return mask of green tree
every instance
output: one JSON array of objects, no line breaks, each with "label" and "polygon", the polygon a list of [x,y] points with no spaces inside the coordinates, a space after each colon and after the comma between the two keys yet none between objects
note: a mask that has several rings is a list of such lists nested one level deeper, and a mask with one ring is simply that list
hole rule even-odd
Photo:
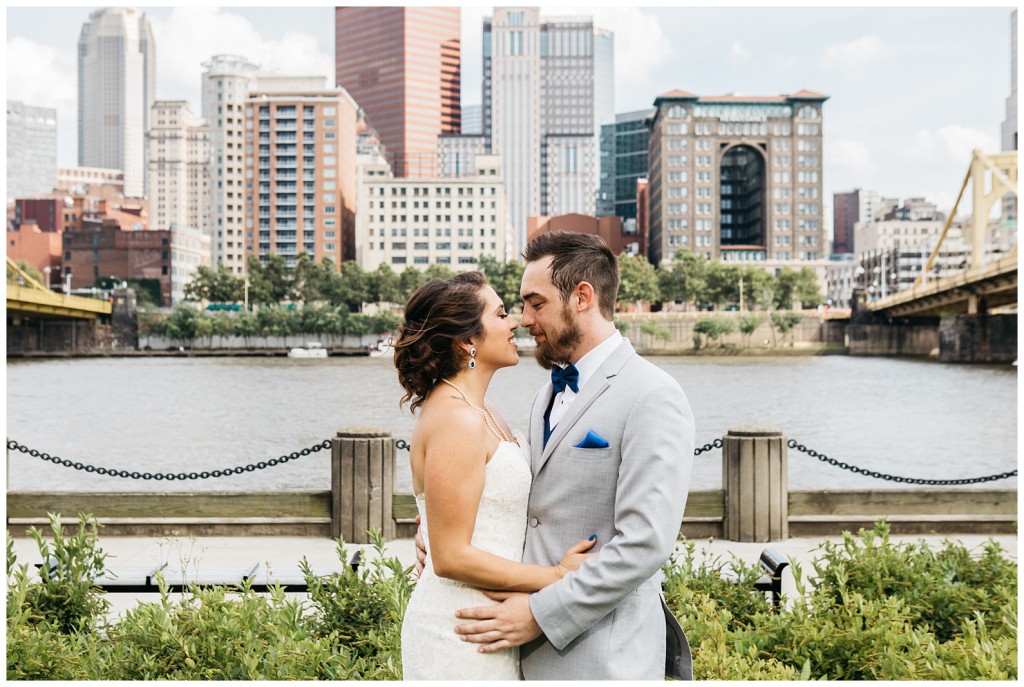
[{"label": "green tree", "polygon": [[740,268],[740,276],[743,286],[745,304],[748,309],[752,304],[768,309],[773,303],[775,292],[774,288],[775,280],[774,276],[767,271],[757,266],[749,265]]},{"label": "green tree", "polygon": [[706,300],[714,305],[716,309],[722,309],[727,303],[739,301],[739,284],[741,273],[739,266],[717,261],[709,263],[706,275],[706,289],[705,296]]},{"label": "green tree", "polygon": [[219,265],[216,271],[202,264],[197,269],[192,279],[185,287],[185,299],[193,301],[204,301],[218,303],[229,303],[242,302],[244,295],[244,282],[243,278],[236,276],[224,265]]},{"label": "green tree", "polygon": [[426,280],[424,273],[420,270],[412,266],[407,266],[399,277],[399,286],[401,293],[401,303],[407,302],[410,297]]},{"label": "green tree", "polygon": [[494,256],[481,255],[477,262],[479,269],[485,276],[492,287],[501,299],[509,311],[514,309],[519,305],[522,276],[526,265],[514,259],[501,264]]},{"label": "green tree", "polygon": [[388,264],[382,262],[375,271],[367,274],[367,283],[368,301],[378,303],[399,303],[402,299],[401,283],[400,278]]},{"label": "green tree", "polygon": [[292,273],[292,295],[303,303],[330,302],[333,290],[339,287],[340,279],[336,266],[330,258],[324,258],[318,263],[305,252],[297,256],[295,267]]},{"label": "green tree", "polygon": [[654,268],[644,256],[629,257],[623,252],[618,260],[620,279],[618,294],[618,300],[620,304],[636,304],[638,310],[642,303],[658,301],[660,297],[660,292],[658,276]]},{"label": "green tree", "polygon": [[446,265],[437,263],[428,266],[424,273],[424,282],[434,279],[440,279],[445,280],[454,276],[454,272]]},{"label": "green tree", "polygon": [[361,312],[363,304],[370,300],[369,278],[366,272],[361,268],[357,262],[350,260],[342,264],[342,276],[341,289],[339,289],[340,302],[335,304],[346,306],[351,313]]},{"label": "green tree", "polygon": [[250,348],[250,343],[251,337],[256,336],[259,331],[259,326],[255,315],[249,312],[242,311],[234,320],[234,330],[236,334],[242,337],[246,348]]},{"label": "green tree", "polygon": [[250,284],[249,298],[252,303],[264,305],[276,305],[290,300],[292,296],[292,277],[282,256],[275,254],[271,254],[264,265],[258,256],[249,256],[247,263]]},{"label": "green tree", "polygon": [[738,324],[739,330],[743,335],[746,343],[745,344],[749,349],[750,345],[750,337],[764,321],[764,317],[758,314],[751,313],[740,316]]},{"label": "green tree", "polygon": [[792,309],[796,301],[800,301],[804,308],[814,308],[823,302],[817,278],[813,270],[807,267],[802,268],[798,271],[787,267],[782,267],[776,279],[776,286],[774,302],[776,308],[780,310]]},{"label": "green tree", "polygon": [[262,307],[257,314],[256,319],[259,332],[265,336],[287,337],[295,332],[295,324],[297,324],[297,317],[293,316],[292,311],[280,306]]},{"label": "green tree", "polygon": [[773,330],[773,341],[775,338],[775,331],[777,331],[787,338],[790,338],[790,344],[792,345],[792,340],[789,335],[797,324],[803,319],[803,315],[797,312],[777,312],[771,312],[770,323]]},{"label": "green tree", "polygon": [[698,304],[706,300],[708,260],[684,249],[676,252],[673,264],[670,268],[659,269],[659,284],[664,301],[677,301],[683,303]]},{"label": "green tree", "polygon": [[703,317],[695,322],[693,331],[694,335],[695,347],[699,348],[698,340],[698,335],[702,334],[706,336],[709,342],[713,339],[717,341],[721,347],[721,337],[726,334],[732,333],[736,329],[736,324],[730,317],[722,315],[715,315],[707,317]]},{"label": "green tree", "polygon": [[194,307],[186,303],[179,303],[167,317],[164,323],[164,335],[172,340],[177,340],[183,345],[187,342],[190,348],[199,332],[200,327],[198,323],[201,317]]}]

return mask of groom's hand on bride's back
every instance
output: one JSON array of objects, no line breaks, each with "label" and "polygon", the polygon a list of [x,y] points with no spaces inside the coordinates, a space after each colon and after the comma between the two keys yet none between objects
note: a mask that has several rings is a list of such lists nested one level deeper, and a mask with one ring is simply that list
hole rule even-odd
[{"label": "groom's hand on bride's back", "polygon": [[[422,537],[421,528],[418,526],[414,539],[416,550],[416,569],[417,579],[421,576],[426,564],[427,553],[424,541]],[[420,515],[416,514],[415,521],[420,526]]]}]

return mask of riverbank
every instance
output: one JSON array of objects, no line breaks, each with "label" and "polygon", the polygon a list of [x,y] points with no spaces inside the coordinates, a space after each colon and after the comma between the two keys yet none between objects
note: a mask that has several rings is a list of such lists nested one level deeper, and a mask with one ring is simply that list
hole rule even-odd
[{"label": "riverbank", "polygon": [[[206,349],[186,348],[182,349],[154,350],[52,351],[7,352],[7,359],[62,359],[85,358],[132,358],[147,357],[170,358],[239,357],[287,357],[289,350],[285,348],[245,349],[232,348]],[[666,347],[648,348],[637,347],[637,352],[643,356],[722,357],[793,357],[839,355],[849,355],[849,349],[844,346],[805,344],[792,347],[768,347],[746,348],[727,346],[696,349],[690,348],[675,349]],[[368,357],[366,349],[350,348],[327,348],[329,356],[346,357]],[[532,356],[532,349],[520,349],[520,356]]]}]

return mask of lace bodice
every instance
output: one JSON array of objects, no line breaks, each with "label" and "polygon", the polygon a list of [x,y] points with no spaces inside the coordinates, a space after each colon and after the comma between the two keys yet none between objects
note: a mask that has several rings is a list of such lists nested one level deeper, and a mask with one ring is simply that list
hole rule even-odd
[{"label": "lace bodice", "polygon": [[[485,482],[479,505],[471,543],[475,547],[514,561],[521,561],[525,540],[528,500],[532,477],[527,453],[523,447],[511,442],[501,442],[485,467]],[[421,520],[421,528],[428,551],[428,566],[430,565],[429,524],[427,518],[425,495],[418,494],[416,501]]]},{"label": "lace bodice", "polygon": [[[415,497],[421,520],[421,529],[428,552],[427,566],[418,580],[404,618],[402,632],[403,678],[408,680],[470,679],[479,680],[518,680],[520,676],[518,648],[487,654],[478,653],[475,645],[461,641],[454,631],[455,624],[462,622],[453,615],[458,609],[495,605],[480,590],[460,582],[436,576],[432,567],[425,496],[421,494]],[[515,562],[522,560],[527,524],[527,512],[532,476],[525,440],[518,436],[519,443],[501,442],[485,466],[485,479],[471,541],[473,546]]]}]

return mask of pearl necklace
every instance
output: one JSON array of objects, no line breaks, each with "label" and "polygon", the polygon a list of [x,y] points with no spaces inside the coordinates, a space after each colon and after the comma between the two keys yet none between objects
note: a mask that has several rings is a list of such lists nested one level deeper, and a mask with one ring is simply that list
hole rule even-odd
[{"label": "pearl necklace", "polygon": [[466,393],[459,387],[447,379],[442,378],[441,381],[456,390],[467,404],[482,415],[489,430],[502,441],[510,443],[514,443],[512,438],[507,435],[497,422],[494,417],[488,409],[477,406],[470,401]]}]

